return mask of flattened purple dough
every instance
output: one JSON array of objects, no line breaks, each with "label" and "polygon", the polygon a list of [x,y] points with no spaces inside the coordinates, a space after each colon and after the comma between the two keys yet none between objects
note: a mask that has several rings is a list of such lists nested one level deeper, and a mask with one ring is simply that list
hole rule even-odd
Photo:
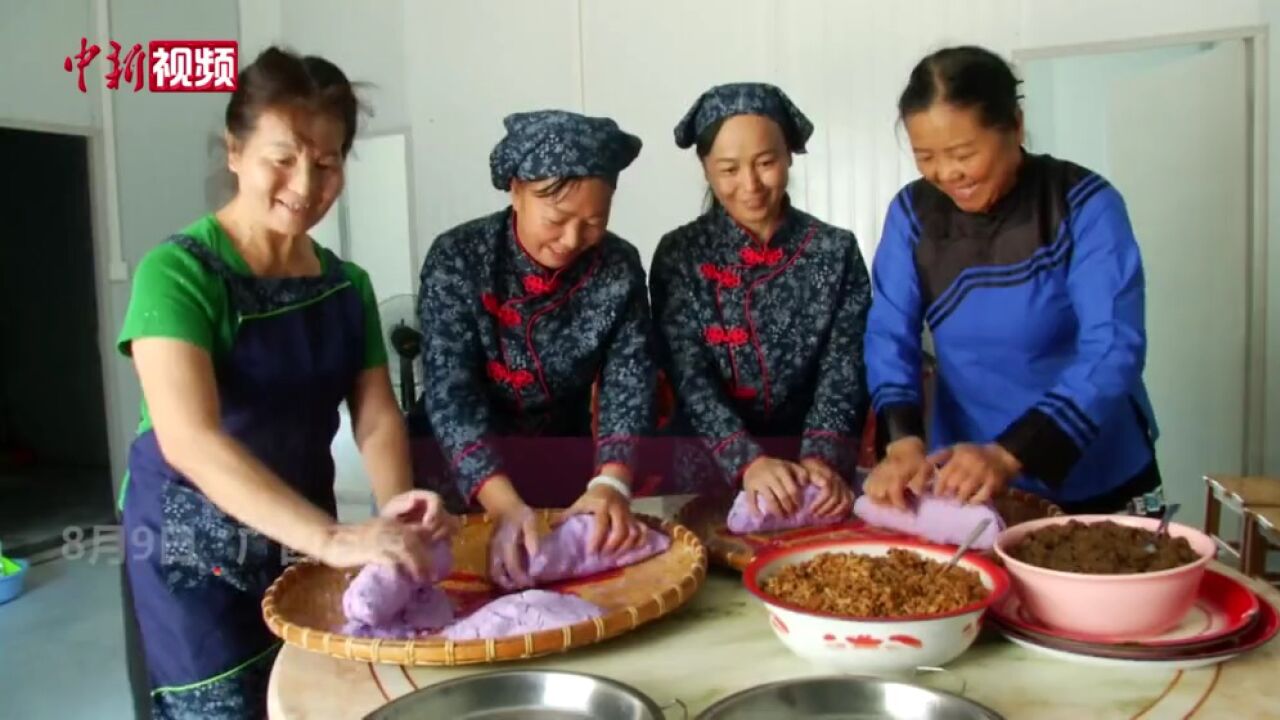
[{"label": "flattened purple dough", "polygon": [[971,547],[982,550],[991,549],[999,533],[1004,530],[1004,521],[991,504],[974,505],[964,504],[953,498],[926,494],[916,500],[916,510],[904,511],[892,506],[874,503],[868,496],[859,497],[854,504],[854,513],[861,519],[871,525],[917,536],[935,543],[953,545],[961,544],[982,519],[993,520]]},{"label": "flattened purple dough", "polygon": [[516,594],[503,596],[483,606],[471,615],[452,624],[443,631],[443,637],[457,641],[479,639],[499,638],[564,627],[603,615],[603,609],[574,595],[532,589]]}]

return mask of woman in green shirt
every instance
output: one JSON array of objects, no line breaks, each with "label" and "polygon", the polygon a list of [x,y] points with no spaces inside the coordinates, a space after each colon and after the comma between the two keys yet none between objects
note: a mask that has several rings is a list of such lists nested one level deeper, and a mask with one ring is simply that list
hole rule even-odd
[{"label": "woman in green shirt", "polygon": [[[127,542],[126,567],[150,679],[154,718],[258,718],[264,716],[266,681],[278,643],[261,621],[260,598],[287,563],[284,547],[340,568],[383,562],[425,575],[427,543],[450,532],[452,523],[436,494],[413,490],[405,427],[392,393],[373,292],[366,272],[314,243],[306,233],[324,216],[343,187],[343,162],[354,137],[358,104],[346,75],[322,58],[302,57],[271,48],[242,72],[226,111],[228,165],[239,181],[236,198],[148,253],[138,267],[119,345],[136,367],[144,395],[140,432],[130,448],[128,477],[121,499]],[[379,517],[357,524],[337,523],[330,445],[338,427],[338,404],[349,403],[355,436],[381,510]]]}]

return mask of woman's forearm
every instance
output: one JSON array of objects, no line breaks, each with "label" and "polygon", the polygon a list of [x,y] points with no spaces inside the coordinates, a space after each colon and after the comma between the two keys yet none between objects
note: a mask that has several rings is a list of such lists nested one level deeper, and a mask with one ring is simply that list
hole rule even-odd
[{"label": "woman's forearm", "polygon": [[382,507],[393,497],[413,489],[414,485],[407,432],[404,423],[397,412],[388,418],[378,418],[366,432],[357,434],[356,440],[378,507]]}]

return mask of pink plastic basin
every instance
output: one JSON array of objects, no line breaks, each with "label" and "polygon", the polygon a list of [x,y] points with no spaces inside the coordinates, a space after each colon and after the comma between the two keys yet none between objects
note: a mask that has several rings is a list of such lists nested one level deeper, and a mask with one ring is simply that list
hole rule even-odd
[{"label": "pink plastic basin", "polygon": [[1080,515],[1048,518],[1023,523],[1007,529],[997,537],[994,549],[1005,565],[1013,585],[1028,610],[1043,623],[1051,627],[1108,641],[1145,638],[1158,635],[1175,626],[1192,607],[1206,566],[1216,555],[1216,545],[1210,537],[1191,527],[1171,522],[1168,533],[1174,537],[1184,537],[1201,557],[1198,561],[1172,569],[1148,573],[1097,575],[1050,570],[1016,560],[1007,553],[1028,534],[1038,529],[1071,521],[1090,523],[1104,521],[1156,531],[1159,520],[1115,515]]}]

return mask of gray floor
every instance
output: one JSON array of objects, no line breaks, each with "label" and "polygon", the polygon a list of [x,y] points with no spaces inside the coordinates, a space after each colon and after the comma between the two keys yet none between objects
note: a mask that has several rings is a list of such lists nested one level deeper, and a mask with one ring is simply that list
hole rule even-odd
[{"label": "gray floor", "polygon": [[[121,604],[120,567],[113,559],[66,559],[58,549],[36,557],[48,558],[28,571],[25,594],[0,606],[0,717],[36,720],[126,720],[133,717],[125,663]],[[341,488],[339,515],[346,520],[369,516],[369,495],[354,488]]]},{"label": "gray floor", "polygon": [[107,563],[60,559],[34,566],[28,573],[25,594],[0,607],[0,676],[4,685],[1,715],[8,718],[123,719],[132,717],[123,650],[119,566]]}]

